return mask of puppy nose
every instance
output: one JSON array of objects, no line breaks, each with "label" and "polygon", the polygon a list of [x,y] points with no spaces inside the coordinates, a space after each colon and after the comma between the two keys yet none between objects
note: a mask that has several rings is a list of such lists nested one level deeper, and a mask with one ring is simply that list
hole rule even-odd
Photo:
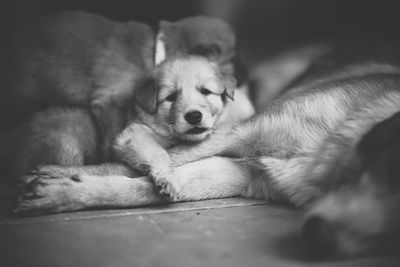
[{"label": "puppy nose", "polygon": [[198,111],[193,111],[186,113],[184,117],[187,122],[192,125],[194,125],[200,123],[202,119],[202,113]]}]

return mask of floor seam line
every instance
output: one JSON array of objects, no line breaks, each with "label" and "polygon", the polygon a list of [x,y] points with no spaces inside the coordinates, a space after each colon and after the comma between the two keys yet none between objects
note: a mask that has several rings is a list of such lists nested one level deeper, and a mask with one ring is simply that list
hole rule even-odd
[{"label": "floor seam line", "polygon": [[86,215],[74,217],[68,217],[48,219],[49,220],[43,219],[39,219],[31,221],[24,221],[23,219],[16,221],[6,221],[0,222],[0,226],[12,225],[35,224],[40,224],[60,222],[73,221],[77,221],[94,219],[111,218],[116,217],[131,216],[148,215],[168,213],[172,213],[189,211],[218,209],[227,208],[242,207],[251,206],[266,205],[269,203],[263,202],[261,203],[249,203],[237,204],[239,203],[234,204],[217,206],[199,207],[186,208],[171,210],[164,210],[139,212],[129,211],[121,213],[109,214],[90,215]]}]

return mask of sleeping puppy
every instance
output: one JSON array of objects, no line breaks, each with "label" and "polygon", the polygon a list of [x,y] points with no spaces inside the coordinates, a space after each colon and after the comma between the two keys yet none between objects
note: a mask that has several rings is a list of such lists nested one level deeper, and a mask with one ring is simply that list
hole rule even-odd
[{"label": "sleeping puppy", "polygon": [[17,177],[41,164],[72,165],[96,164],[110,159],[111,146],[116,136],[126,126],[128,110],[137,84],[152,72],[155,64],[178,55],[198,55],[210,59],[223,68],[226,75],[241,77],[240,66],[236,52],[235,35],[230,26],[220,20],[206,17],[193,17],[174,22],[161,22],[157,34],[146,24],[133,22],[119,23],[97,15],[81,12],[61,12],[44,18],[15,32],[0,48],[0,127],[8,132],[2,132],[0,136],[0,158],[5,160],[0,163],[10,168],[13,175]]},{"label": "sleeping puppy", "polygon": [[188,144],[200,142],[204,140],[223,124],[236,124],[251,116],[254,112],[251,103],[243,93],[239,91],[238,99],[232,104],[236,87],[235,79],[231,76],[222,73],[217,65],[202,57],[190,57],[178,57],[164,62],[157,67],[152,77],[145,79],[136,91],[135,95],[136,105],[133,106],[135,115],[133,121],[117,138],[114,148],[116,159],[125,163],[134,169],[153,178],[156,186],[161,194],[165,194],[169,197],[171,188],[167,188],[169,177],[174,176],[171,160],[166,150],[179,144],[184,143]]}]

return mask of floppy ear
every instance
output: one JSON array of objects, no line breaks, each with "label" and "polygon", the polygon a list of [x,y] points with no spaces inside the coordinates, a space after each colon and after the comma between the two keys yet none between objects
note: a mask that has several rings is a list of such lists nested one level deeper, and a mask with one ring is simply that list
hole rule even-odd
[{"label": "floppy ear", "polygon": [[236,80],[234,77],[225,75],[223,76],[222,77],[222,85],[224,89],[224,95],[225,95],[230,99],[233,101],[234,99],[234,95],[236,87]]},{"label": "floppy ear", "polygon": [[139,81],[136,89],[134,93],[135,103],[145,111],[150,114],[155,114],[157,110],[157,105],[158,101],[157,101],[159,90],[158,86],[157,86],[154,78],[152,77],[145,77],[147,78],[143,78],[143,80]]},{"label": "floppy ear", "polygon": [[221,54],[221,48],[216,44],[211,44],[207,45],[203,44],[200,44],[195,46],[188,51],[189,54],[193,55],[197,55],[205,57],[212,61],[217,62],[220,60]]}]

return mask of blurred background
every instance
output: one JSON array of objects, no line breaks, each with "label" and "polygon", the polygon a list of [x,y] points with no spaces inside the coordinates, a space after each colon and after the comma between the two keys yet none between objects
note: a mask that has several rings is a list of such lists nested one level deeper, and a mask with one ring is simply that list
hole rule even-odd
[{"label": "blurred background", "polygon": [[237,32],[245,63],[253,62],[254,58],[267,57],[295,46],[317,41],[321,41],[341,39],[362,39],[367,41],[381,39],[398,41],[400,34],[397,28],[400,24],[399,7],[399,1],[355,0],[196,0],[10,0],[0,2],[0,33],[2,34],[21,24],[27,23],[36,17],[62,10],[83,10],[100,14],[115,20],[124,21],[132,20],[145,22],[155,26],[161,19],[174,21],[184,17],[203,14],[219,17],[226,20],[233,25]]}]

